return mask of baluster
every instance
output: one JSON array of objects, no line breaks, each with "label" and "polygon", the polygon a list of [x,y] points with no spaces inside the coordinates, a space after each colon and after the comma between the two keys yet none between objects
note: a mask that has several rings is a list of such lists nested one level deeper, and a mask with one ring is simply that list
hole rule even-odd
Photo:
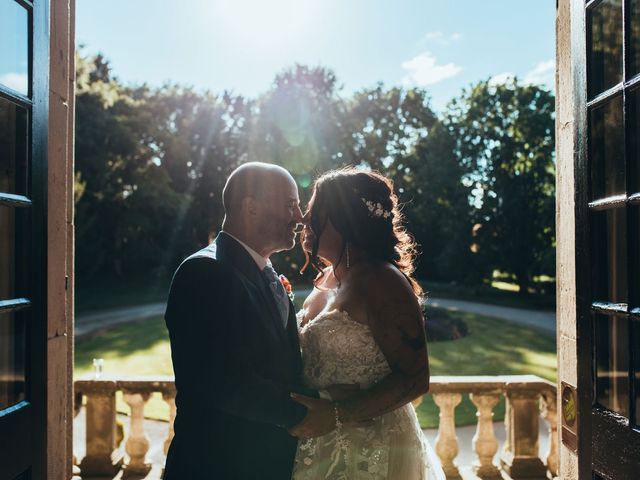
[{"label": "baluster", "polygon": [[163,444],[163,450],[166,457],[169,447],[174,436],[174,423],[176,415],[176,407],[175,398],[176,394],[175,390],[170,392],[163,392],[163,399],[169,406],[169,424],[168,435]]},{"label": "baluster", "polygon": [[[73,418],[76,418],[80,412],[82,405],[83,395],[81,391],[76,390],[74,393],[73,412]],[[72,466],[74,470],[79,467],[75,453],[72,453]]]},{"label": "baluster", "polygon": [[144,430],[144,407],[150,396],[149,392],[138,393],[124,390],[124,401],[129,405],[131,412],[130,431],[125,446],[125,450],[130,458],[128,464],[125,466],[124,477],[137,476],[144,476],[151,470],[151,464],[146,462],[146,455],[149,449],[150,443],[149,439]]},{"label": "baluster", "polygon": [[512,443],[510,434],[511,430],[510,420],[511,412],[511,407],[510,402],[507,401],[505,404],[505,409],[504,426],[506,435],[505,436],[505,442],[503,448],[503,452],[512,452]]},{"label": "baluster", "polygon": [[559,466],[558,441],[557,410],[557,399],[555,390],[546,390],[542,392],[542,408],[541,413],[548,426],[549,436],[549,449],[546,455],[546,465],[548,470],[553,477],[557,477]]},{"label": "baluster", "polygon": [[454,414],[456,406],[460,404],[462,397],[459,393],[441,393],[432,395],[435,403],[439,408],[439,419],[438,434],[436,438],[435,449],[441,461],[446,478],[460,478],[460,474],[458,469],[454,462],[455,457],[459,454],[459,449],[455,426],[455,418]]},{"label": "baluster", "polygon": [[546,475],[546,468],[539,457],[539,417],[540,413],[539,402],[539,395],[537,390],[522,388],[507,387],[506,398],[508,409],[508,425],[507,436],[509,440],[509,449],[502,454],[501,463],[502,467],[513,479],[537,477],[541,478]]},{"label": "baluster", "polygon": [[81,462],[80,466],[83,477],[99,477],[104,476],[113,477],[121,468],[123,461],[123,454],[117,450],[116,437],[116,415],[115,402],[116,382],[109,380],[95,380],[81,382],[82,392],[87,396],[86,411],[86,454]]},{"label": "baluster", "polygon": [[498,449],[498,445],[493,426],[493,409],[499,401],[500,397],[500,393],[487,393],[477,394],[471,393],[470,398],[476,407],[478,420],[477,425],[477,429],[472,441],[473,448],[478,457],[478,461],[474,466],[474,471],[477,476],[484,478],[500,477],[500,472],[497,467],[493,464],[493,458]]}]

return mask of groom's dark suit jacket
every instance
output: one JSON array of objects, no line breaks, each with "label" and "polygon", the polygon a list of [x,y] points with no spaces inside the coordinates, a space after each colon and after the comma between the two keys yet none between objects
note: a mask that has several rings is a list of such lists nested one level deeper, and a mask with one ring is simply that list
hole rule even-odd
[{"label": "groom's dark suit jacket", "polygon": [[317,392],[311,392],[301,387],[301,361],[294,308],[292,303],[286,329],[283,324],[269,286],[252,257],[236,240],[222,232],[213,244],[188,258],[180,266],[173,277],[165,318],[169,332],[177,390],[175,432],[166,461],[164,480],[240,480],[259,479],[289,480],[297,443],[285,430],[304,419],[306,408],[292,401],[289,394],[293,390],[317,397]]}]

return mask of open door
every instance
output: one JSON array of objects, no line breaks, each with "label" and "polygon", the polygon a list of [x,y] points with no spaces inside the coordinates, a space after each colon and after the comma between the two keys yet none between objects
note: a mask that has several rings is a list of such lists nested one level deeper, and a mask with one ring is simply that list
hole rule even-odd
[{"label": "open door", "polygon": [[46,306],[46,249],[47,241],[46,207],[48,88],[49,66],[48,1],[0,0],[0,478],[12,480],[40,479],[46,477],[46,393],[47,329]]},{"label": "open door", "polygon": [[576,165],[576,255],[578,390],[579,394],[578,447],[580,478],[628,479],[640,477],[640,0],[577,0],[574,6],[584,14],[585,38],[572,44],[586,47],[586,51],[572,53],[575,72],[586,71],[586,83],[576,109],[578,143],[586,141]]}]

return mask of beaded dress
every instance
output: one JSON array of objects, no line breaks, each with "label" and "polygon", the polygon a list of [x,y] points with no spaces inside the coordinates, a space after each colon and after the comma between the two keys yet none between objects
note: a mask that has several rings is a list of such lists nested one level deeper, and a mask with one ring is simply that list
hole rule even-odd
[{"label": "beaded dress", "polygon": [[[445,480],[440,463],[421,431],[414,408],[410,403],[376,418],[365,427],[343,427],[323,436],[299,441],[293,473],[293,480]],[[315,389],[323,389],[333,384],[359,384],[364,390],[391,372],[384,355],[377,345],[368,326],[352,320],[346,312],[336,311],[324,312],[300,328],[300,343],[303,355],[304,379],[308,386]],[[300,323],[302,316],[300,312],[297,317]]]}]

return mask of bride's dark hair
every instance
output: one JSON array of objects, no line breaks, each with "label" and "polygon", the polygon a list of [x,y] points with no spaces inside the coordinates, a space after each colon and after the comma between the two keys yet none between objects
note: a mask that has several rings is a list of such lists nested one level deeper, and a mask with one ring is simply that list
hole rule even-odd
[{"label": "bride's dark hair", "polygon": [[310,264],[319,272],[316,282],[322,277],[324,263],[318,256],[320,238],[328,219],[343,239],[343,246],[337,265],[343,261],[348,244],[363,251],[369,259],[385,261],[394,265],[406,276],[419,300],[423,298],[422,288],[412,276],[415,269],[414,263],[417,253],[416,243],[404,226],[404,216],[400,211],[398,198],[394,191],[393,182],[378,172],[361,170],[353,167],[348,167],[326,172],[315,181],[311,200],[307,211],[314,236],[311,254],[306,253],[307,259],[303,271]]}]

